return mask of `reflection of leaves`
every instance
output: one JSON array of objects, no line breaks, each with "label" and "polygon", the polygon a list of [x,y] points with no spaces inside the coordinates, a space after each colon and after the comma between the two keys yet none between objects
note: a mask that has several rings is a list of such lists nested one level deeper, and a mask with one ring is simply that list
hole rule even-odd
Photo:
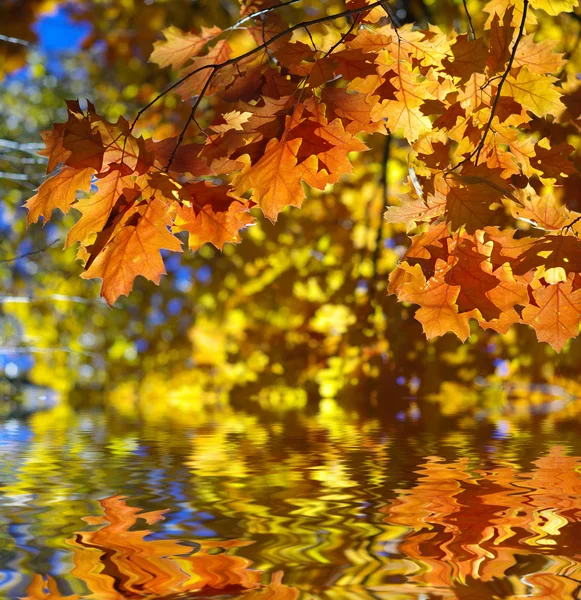
[{"label": "reflection of leaves", "polygon": [[48,576],[47,575],[46,580],[39,574],[35,574],[31,583],[27,589],[27,596],[20,599],[23,600],[79,600],[80,596],[76,594],[65,596],[61,595],[55,581],[52,577]]},{"label": "reflection of leaves", "polygon": [[80,531],[69,542],[74,548],[74,567],[72,574],[83,580],[93,595],[87,597],[102,600],[119,600],[128,596],[137,598],[152,595],[165,595],[203,590],[209,592],[228,589],[240,591],[258,586],[260,573],[250,569],[251,562],[241,557],[231,556],[225,553],[215,554],[209,552],[216,548],[226,549],[243,546],[250,543],[238,540],[220,541],[199,541],[200,549],[191,556],[192,548],[171,540],[148,540],[149,530],[135,531],[131,529],[140,519],[151,525],[162,519],[164,511],[143,513],[140,509],[128,506],[123,497],[114,496],[100,501],[105,513],[103,517],[85,517],[90,525],[104,525],[95,531]]},{"label": "reflection of leaves", "polygon": [[271,583],[261,590],[253,590],[243,596],[244,599],[249,600],[296,600],[299,595],[299,591],[296,589],[282,584],[283,571],[278,571],[272,574]]},{"label": "reflection of leaves", "polygon": [[517,590],[511,589],[509,572],[526,564],[522,556],[539,556],[545,547],[552,548],[556,537],[563,536],[563,542],[559,546],[559,556],[546,563],[530,562],[524,575],[532,581],[538,578],[538,586],[546,590],[547,598],[568,598],[578,582],[567,580],[561,576],[564,566],[570,574],[581,570],[574,544],[569,544],[567,531],[580,522],[581,500],[581,480],[578,473],[579,458],[564,455],[561,447],[554,447],[549,454],[535,461],[533,470],[524,473],[511,464],[496,465],[490,470],[469,471],[467,458],[449,462],[432,456],[424,464],[417,484],[383,509],[387,523],[409,526],[411,530],[399,547],[405,555],[425,567],[409,578],[423,585],[453,588],[459,598],[512,597]]}]

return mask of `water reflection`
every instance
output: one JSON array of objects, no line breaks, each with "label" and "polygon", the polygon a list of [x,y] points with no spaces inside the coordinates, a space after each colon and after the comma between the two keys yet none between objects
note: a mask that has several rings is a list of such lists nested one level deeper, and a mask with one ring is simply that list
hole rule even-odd
[{"label": "water reflection", "polygon": [[206,597],[290,600],[393,598],[401,599],[576,598],[581,588],[581,442],[575,434],[543,416],[521,423],[503,420],[493,424],[435,419],[423,422],[363,418],[355,414],[303,413],[272,419],[227,411],[186,426],[168,420],[149,423],[124,422],[101,412],[77,414],[62,406],[24,420],[0,423],[0,596],[8,598],[90,598],[94,599]]}]

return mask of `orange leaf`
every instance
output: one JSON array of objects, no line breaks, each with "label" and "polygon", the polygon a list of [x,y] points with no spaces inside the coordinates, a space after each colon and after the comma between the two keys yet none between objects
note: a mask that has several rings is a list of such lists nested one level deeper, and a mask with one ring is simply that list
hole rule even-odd
[{"label": "orange leaf", "polygon": [[457,37],[455,42],[451,49],[453,60],[446,58],[442,63],[448,73],[453,76],[459,77],[462,82],[467,81],[474,72],[480,72],[484,70],[486,64],[488,53],[487,49],[482,39],[471,40],[466,33]]},{"label": "orange leaf", "polygon": [[399,289],[390,291],[397,294],[399,300],[419,304],[420,308],[415,312],[415,317],[422,325],[427,339],[431,339],[449,332],[453,333],[463,341],[468,338],[470,331],[468,322],[470,316],[466,313],[459,314],[457,302],[461,287],[450,285],[445,282],[445,277],[452,266],[440,259],[436,259],[434,275],[427,280],[418,264],[413,267],[404,262],[400,267],[411,276],[411,280],[404,283]]},{"label": "orange leaf", "polygon": [[503,71],[511,53],[510,47],[515,33],[515,28],[511,25],[514,8],[510,7],[505,13],[501,23],[499,15],[494,15],[490,31],[489,54],[487,62],[488,74],[489,77]]},{"label": "orange leaf", "polygon": [[149,59],[150,61],[156,63],[161,69],[170,66],[176,71],[188,61],[199,54],[206,44],[222,32],[220,28],[216,27],[208,28],[202,27],[201,35],[191,32],[185,32],[174,26],[170,26],[162,31],[167,41],[158,41],[154,43],[154,49]]},{"label": "orange leaf", "polygon": [[63,140],[66,123],[56,123],[51,130],[41,131],[40,133],[45,144],[46,148],[38,152],[39,155],[48,157],[47,173],[51,173],[60,163],[65,162],[69,158],[71,153],[63,145]]},{"label": "orange leaf", "polygon": [[189,202],[190,206],[175,204],[176,217],[172,230],[176,232],[187,231],[189,235],[188,240],[189,246],[192,251],[196,251],[206,243],[212,243],[217,249],[222,249],[225,243],[240,243],[240,230],[254,222],[254,218],[249,214],[246,202],[230,193],[230,187],[225,185],[217,186],[212,185],[208,182],[196,182],[185,187],[190,198]]},{"label": "orange leaf", "polygon": [[103,283],[101,294],[109,304],[113,304],[120,295],[128,295],[137,276],[141,275],[157,284],[165,270],[160,254],[161,248],[181,252],[181,242],[168,231],[169,218],[164,203],[155,198],[145,208],[142,214],[136,214],[136,222],[125,226],[117,234],[97,256],[90,266],[81,276],[86,279],[101,278]]},{"label": "orange leaf", "polygon": [[532,326],[535,330],[538,340],[549,343],[557,352],[561,351],[568,340],[578,335],[581,316],[581,288],[573,291],[571,277],[565,282],[560,282],[556,284],[543,286],[534,291],[533,295],[536,305],[531,304],[525,307],[522,316],[523,322]]},{"label": "orange leaf", "polygon": [[66,247],[77,241],[81,242],[93,233],[97,233],[105,227],[114,206],[125,188],[133,187],[133,183],[130,177],[122,175],[121,171],[115,170],[96,182],[98,189],[95,193],[78,201],[73,207],[83,213],[78,222],[72,227],[67,236]]},{"label": "orange leaf", "polygon": [[[296,139],[284,142],[273,139],[268,144],[262,158],[255,164],[246,168],[234,181],[234,189],[236,193],[243,194],[250,189],[253,190],[252,199],[261,209],[267,218],[273,222],[277,220],[278,215],[285,207],[290,206],[300,207],[305,194],[300,181],[305,167],[297,167],[297,153],[301,144],[301,139]],[[311,157],[304,162],[316,170],[316,157]]]},{"label": "orange leaf", "polygon": [[519,43],[516,53],[514,62],[514,66],[526,66],[531,73],[547,74],[548,73],[558,73],[564,65],[563,54],[553,52],[558,42],[553,40],[547,39],[535,43],[535,35],[531,34],[523,37]]},{"label": "orange leaf", "polygon": [[179,73],[180,78],[188,77],[174,90],[185,100],[191,99],[199,95],[214,71],[211,66],[223,63],[229,59],[231,52],[231,48],[226,40],[220,40],[216,44],[206,55],[199,57],[193,59],[191,65]]},{"label": "orange leaf", "polygon": [[49,220],[54,210],[58,208],[65,214],[69,211],[76,198],[77,190],[87,192],[90,188],[92,175],[94,170],[90,168],[85,168],[80,170],[69,167],[63,167],[59,172],[42,183],[34,196],[27,201],[25,205],[28,210],[28,223],[36,223],[42,215],[45,222]]}]

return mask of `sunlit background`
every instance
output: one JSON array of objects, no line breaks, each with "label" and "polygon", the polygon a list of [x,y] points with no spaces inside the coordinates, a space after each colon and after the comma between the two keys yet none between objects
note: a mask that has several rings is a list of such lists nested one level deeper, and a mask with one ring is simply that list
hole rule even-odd
[{"label": "sunlit background", "polygon": [[[408,245],[405,227],[385,224],[378,161],[382,144],[370,137],[371,152],[354,158],[354,175],[324,192],[312,192],[301,210],[287,209],[275,226],[264,220],[244,232],[242,244],[165,257],[167,273],[158,287],[140,277],[131,295],[110,308],[99,298],[99,282],[82,280],[74,248],[61,251],[75,213],[27,229],[25,203],[46,174],[39,131],[67,118],[64,99],[89,98],[106,118],[131,117],[172,79],[146,59],[166,26],[231,25],[240,7],[234,0],[75,0],[3,0],[0,13],[0,598],[96,599],[205,597],[265,599],[305,599],[576,598],[581,585],[581,438],[579,434],[581,341],[573,340],[559,356],[523,325],[503,336],[475,328],[465,345],[451,335],[427,343],[411,308],[386,295],[387,278]],[[171,95],[143,118],[140,133],[158,138],[178,133],[190,108]],[[462,22],[462,2],[399,2],[401,21],[430,19],[444,28]],[[578,73],[580,21],[565,15],[540,23],[545,35],[556,39]],[[388,170],[390,199],[402,191],[407,173],[407,144],[393,141]],[[476,29],[485,21],[479,2],[469,1]],[[339,10],[341,2],[308,2],[314,9]]]}]

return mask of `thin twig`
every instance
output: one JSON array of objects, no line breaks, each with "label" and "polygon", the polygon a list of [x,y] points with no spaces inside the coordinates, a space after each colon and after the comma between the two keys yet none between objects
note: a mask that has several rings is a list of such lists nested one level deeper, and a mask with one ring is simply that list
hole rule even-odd
[{"label": "thin twig", "polygon": [[471,39],[474,40],[476,39],[475,32],[473,25],[472,19],[467,5],[467,0],[463,0],[463,4],[465,12],[467,16],[470,31]]},{"label": "thin twig", "polygon": [[244,23],[255,18],[274,11],[281,8],[294,4],[301,0],[290,0],[287,2],[283,2],[268,7],[268,8],[257,11],[243,18],[238,21],[233,25],[223,30],[226,32],[234,30]]},{"label": "thin twig", "polygon": [[[187,130],[191,122],[196,120],[195,117],[195,113],[202,100],[207,89],[214,75],[218,71],[215,68],[210,74],[206,81],[200,94],[193,105],[189,116],[181,132],[167,164],[164,170],[167,173],[174,159],[176,153],[183,140]],[[200,128],[199,124],[197,128]]]},{"label": "thin twig", "polygon": [[318,50],[315,43],[311,33],[307,26],[304,27],[304,28],[310,40],[314,52],[316,53],[319,51]]},{"label": "thin twig", "polygon": [[496,109],[501,96],[501,90],[511,70],[516,54],[518,46],[523,36],[525,25],[529,0],[524,0],[523,7],[523,13],[518,34],[512,49],[508,64],[499,83],[494,101],[492,105],[489,119],[485,127],[483,135],[478,145],[469,156],[457,164],[452,170],[457,168],[476,156],[475,162],[475,166],[477,166],[480,154],[484,146],[487,136],[490,131],[495,114]]},{"label": "thin twig", "polygon": [[61,240],[57,238],[42,248],[35,250],[16,256],[6,259],[1,259],[0,263],[7,263],[14,262],[21,259],[40,254],[51,248],[53,246]]},{"label": "thin twig", "polygon": [[359,19],[359,14],[353,20],[347,32],[341,36],[339,40],[325,53],[324,58],[330,55],[340,44],[344,42],[349,35],[350,35],[354,28],[357,24]]}]

